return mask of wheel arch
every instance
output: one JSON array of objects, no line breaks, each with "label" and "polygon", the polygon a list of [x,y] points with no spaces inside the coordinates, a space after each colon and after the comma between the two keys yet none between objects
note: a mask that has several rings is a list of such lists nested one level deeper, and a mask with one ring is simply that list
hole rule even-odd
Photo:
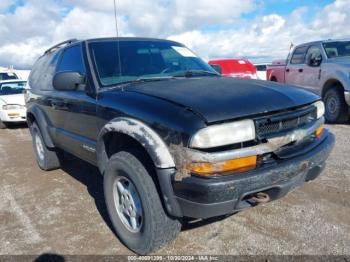
[{"label": "wheel arch", "polygon": [[97,162],[99,170],[103,174],[108,160],[112,153],[119,150],[117,148],[123,148],[124,145],[130,143],[135,146],[141,146],[151,159],[156,168],[171,168],[175,167],[175,162],[162,138],[150,127],[141,121],[135,119],[124,117],[120,117],[112,120],[105,125],[100,132],[97,141]]},{"label": "wheel arch", "polygon": [[329,79],[328,79],[323,86],[322,91],[321,97],[324,98],[325,95],[328,90],[332,88],[338,88],[342,91],[344,92],[344,86],[340,80],[333,78]]},{"label": "wheel arch", "polygon": [[27,123],[29,127],[30,128],[35,121],[37,124],[43,137],[46,146],[50,148],[54,148],[55,146],[50,135],[49,136],[48,124],[45,117],[43,112],[39,109],[36,107],[32,107],[28,109],[26,115],[27,119]]},{"label": "wheel arch", "polygon": [[275,75],[271,75],[270,79],[269,80],[273,82],[278,82],[277,77]]}]

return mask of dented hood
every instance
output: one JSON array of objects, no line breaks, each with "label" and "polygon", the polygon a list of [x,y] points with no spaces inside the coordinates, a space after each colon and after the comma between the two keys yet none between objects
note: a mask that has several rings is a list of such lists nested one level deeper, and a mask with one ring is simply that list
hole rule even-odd
[{"label": "dented hood", "polygon": [[277,111],[285,109],[293,108],[316,101],[319,97],[309,92],[295,87],[277,84],[272,82],[218,77],[205,77],[201,78],[188,78],[174,79],[162,81],[139,83],[131,85],[124,89],[125,91],[136,92],[155,97],[183,106],[195,112],[203,117],[208,123],[246,117],[262,113]]}]

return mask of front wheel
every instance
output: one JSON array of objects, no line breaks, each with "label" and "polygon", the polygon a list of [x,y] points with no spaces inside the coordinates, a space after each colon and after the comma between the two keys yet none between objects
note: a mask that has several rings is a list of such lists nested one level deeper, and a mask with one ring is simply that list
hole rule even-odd
[{"label": "front wheel", "polygon": [[342,123],[346,122],[349,118],[348,107],[345,100],[343,93],[339,89],[335,88],[330,88],[332,89],[327,90],[324,96],[325,110],[325,117],[328,123]]},{"label": "front wheel", "polygon": [[40,130],[36,123],[33,123],[31,127],[31,131],[33,144],[33,149],[35,153],[37,162],[40,168],[47,171],[50,170],[56,169],[60,167],[60,163],[59,158],[57,152],[53,149],[51,149],[47,148],[44,141]]},{"label": "front wheel", "polygon": [[118,237],[128,248],[141,255],[147,254],[161,247],[161,246],[174,239],[180,231],[181,223],[176,219],[169,217],[164,210],[154,182],[152,178],[140,160],[139,154],[127,152],[120,152],[113,155],[108,162],[106,170],[104,174],[104,191],[107,208],[113,225]]}]

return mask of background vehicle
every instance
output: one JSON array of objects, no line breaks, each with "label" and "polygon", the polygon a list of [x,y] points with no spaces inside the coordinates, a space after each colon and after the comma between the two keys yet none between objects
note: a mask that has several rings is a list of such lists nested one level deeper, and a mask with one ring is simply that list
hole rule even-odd
[{"label": "background vehicle", "polygon": [[257,79],[257,72],[255,67],[252,63],[245,59],[216,59],[214,60],[210,60],[208,63],[218,72],[222,74],[222,76],[239,78],[256,79]]},{"label": "background vehicle", "polygon": [[0,81],[0,128],[6,128],[6,124],[12,122],[26,122],[26,110],[25,106],[24,93],[26,82],[17,80],[7,80],[3,81]]},{"label": "background vehicle", "polygon": [[323,128],[323,104],[316,95],[306,91],[267,82],[222,77],[206,63],[180,43],[165,40],[138,38],[108,38],[82,41],[70,40],[49,49],[34,65],[29,78],[30,89],[27,93],[27,117],[33,140],[33,147],[39,167],[46,171],[60,167],[59,150],[67,151],[97,166],[104,177],[104,196],[111,221],[118,236],[125,245],[139,254],[146,254],[175,238],[180,230],[182,217],[206,218],[229,214],[281,197],[297,186],[314,179],[321,173],[334,142],[333,135]]},{"label": "background vehicle", "polygon": [[337,123],[346,122],[349,118],[350,94],[350,80],[349,76],[350,68],[350,40],[327,40],[307,43],[296,46],[286,60],[280,60],[275,62],[268,68],[267,79],[273,81],[301,86],[321,96],[325,103],[326,111],[325,116],[327,121],[331,123]]},{"label": "background vehicle", "polygon": [[16,73],[12,70],[4,69],[0,69],[0,81],[7,80],[18,79],[18,77]]},{"label": "background vehicle", "polygon": [[257,78],[261,80],[266,80],[267,78],[267,66],[269,66],[272,64],[268,63],[254,63],[255,68],[256,66],[257,74]]}]

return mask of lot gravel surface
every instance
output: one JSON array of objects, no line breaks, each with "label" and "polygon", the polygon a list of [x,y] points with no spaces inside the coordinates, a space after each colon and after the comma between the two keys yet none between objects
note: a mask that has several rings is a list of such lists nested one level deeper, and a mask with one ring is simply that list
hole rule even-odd
[{"label": "lot gravel surface", "polygon": [[[65,255],[114,255],[125,254],[132,255],[133,253],[123,246],[112,231],[104,203],[102,187],[102,177],[96,168],[71,156],[66,156],[62,169],[48,172],[44,172],[37,167],[31,147],[31,137],[26,126],[18,126],[0,131],[0,255],[38,255],[46,253]],[[157,254],[193,254],[272,255],[293,254],[322,255],[350,255],[350,125],[335,125],[327,127],[336,135],[336,144],[323,174],[316,180],[288,194],[285,198],[250,209],[224,219],[201,222],[186,226],[175,241],[158,251]]]}]

